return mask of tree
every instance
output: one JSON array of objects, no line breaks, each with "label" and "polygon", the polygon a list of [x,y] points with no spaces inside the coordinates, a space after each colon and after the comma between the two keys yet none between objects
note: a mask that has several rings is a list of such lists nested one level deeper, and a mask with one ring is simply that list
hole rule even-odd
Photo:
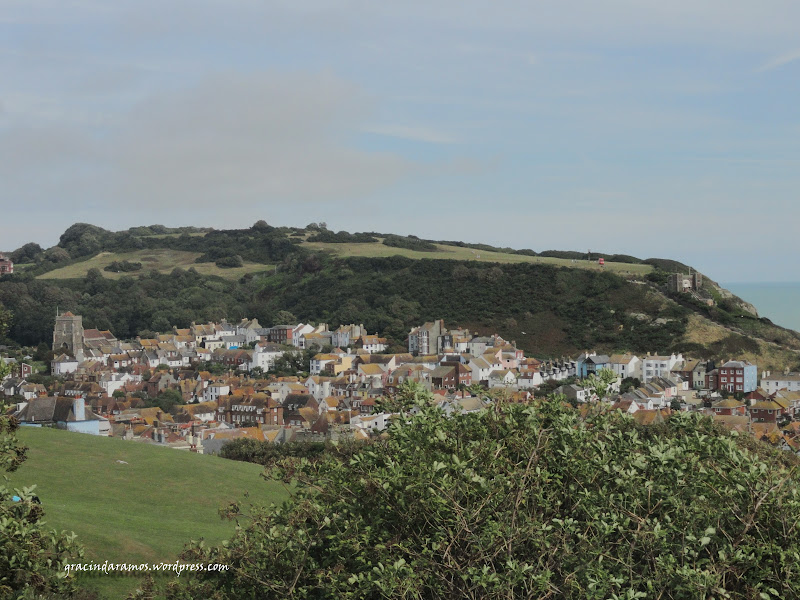
[{"label": "tree", "polygon": [[672,398],[670,405],[670,409],[674,411],[681,411],[681,403],[679,399],[677,398]]},{"label": "tree", "polygon": [[115,398],[125,398],[125,393],[123,390],[117,389],[112,393],[112,397]]},{"label": "tree", "polygon": [[605,368],[601,368],[597,372],[590,375],[584,382],[589,389],[601,400],[606,398],[612,386],[619,378],[613,370]]},{"label": "tree", "polygon": [[5,337],[11,325],[12,317],[12,313],[4,307],[4,306],[0,301],[0,338]]},{"label": "tree", "polygon": [[284,325],[293,324],[297,323],[297,318],[290,312],[285,310],[281,310],[274,314],[274,323],[277,325]]},{"label": "tree", "polygon": [[[44,512],[32,487],[21,490],[11,490],[0,484],[0,542],[2,546],[0,553],[0,598],[71,597],[77,590],[74,579],[64,572],[64,564],[79,562],[83,555],[81,547],[77,544],[75,535],[49,530],[42,521]],[[16,437],[18,423],[4,412],[5,407],[0,406],[0,469],[6,472],[14,472],[26,459],[26,448],[19,443]]]},{"label": "tree", "polygon": [[625,393],[631,390],[631,389],[635,389],[641,386],[641,381],[637,378],[631,377],[627,377],[622,380],[620,387],[620,393]]},{"label": "tree", "polygon": [[500,404],[480,412],[446,417],[419,388],[404,385],[402,393],[418,396],[417,411],[394,421],[387,434],[344,460],[327,454],[315,461],[287,460],[269,473],[294,483],[291,499],[279,507],[253,508],[246,515],[239,504],[230,507],[229,514],[244,522],[231,541],[220,547],[193,545],[182,557],[188,561],[225,563],[229,570],[175,583],[167,593],[170,599],[268,597],[372,599],[377,598],[532,598],[587,599],[660,597],[664,600],[722,598],[798,598],[800,590],[797,574],[800,564],[800,486],[789,456],[717,428],[709,418],[693,413],[674,413],[665,425],[646,428],[619,411],[597,411],[582,419],[578,411],[552,398],[528,405]]},{"label": "tree", "polygon": [[168,413],[174,406],[183,404],[183,396],[177,390],[171,389],[166,389],[160,392],[152,403],[160,408],[163,412]]}]

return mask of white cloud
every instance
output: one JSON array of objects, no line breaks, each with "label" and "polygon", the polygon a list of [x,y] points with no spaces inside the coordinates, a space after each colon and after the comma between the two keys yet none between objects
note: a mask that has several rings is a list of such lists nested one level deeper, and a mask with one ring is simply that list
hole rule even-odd
[{"label": "white cloud", "polygon": [[269,72],[252,75],[229,74],[212,76],[192,87],[153,95],[124,114],[109,115],[100,131],[54,125],[46,121],[34,126],[0,130],[0,172],[7,195],[36,194],[41,207],[71,198],[85,203],[84,194],[99,201],[106,211],[124,206],[169,209],[214,206],[226,211],[263,202],[309,202],[362,196],[394,183],[413,167],[395,154],[365,152],[347,145],[343,138],[361,128],[361,119],[371,108],[357,87],[327,74],[306,76]]},{"label": "white cloud", "polygon": [[758,70],[760,72],[768,71],[780,68],[790,63],[800,60],[800,49],[799,49],[776,56],[764,63]]}]

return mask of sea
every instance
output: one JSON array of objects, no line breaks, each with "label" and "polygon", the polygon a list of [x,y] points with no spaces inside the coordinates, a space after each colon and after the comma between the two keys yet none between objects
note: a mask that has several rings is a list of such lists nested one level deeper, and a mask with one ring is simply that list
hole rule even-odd
[{"label": "sea", "polygon": [[752,283],[740,283],[720,284],[725,288],[756,307],[759,316],[766,317],[776,324],[788,328],[800,331],[800,282]]}]

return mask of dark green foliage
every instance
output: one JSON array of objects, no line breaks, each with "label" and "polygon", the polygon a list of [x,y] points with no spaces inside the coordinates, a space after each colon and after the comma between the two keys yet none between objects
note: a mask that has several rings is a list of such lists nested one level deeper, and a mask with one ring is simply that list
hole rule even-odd
[{"label": "dark green foliage", "polygon": [[287,458],[297,458],[311,460],[318,460],[329,449],[334,449],[330,442],[314,442],[304,443],[292,442],[284,444],[279,444],[247,438],[241,438],[227,442],[222,446],[219,455],[224,458],[245,462],[249,462],[266,466],[273,466],[278,462]]},{"label": "dark green foliage", "polygon": [[641,386],[641,382],[638,378],[632,377],[626,377],[621,381],[620,386],[620,393],[625,393],[631,390],[631,389],[635,389]]},{"label": "dark green foliage", "polygon": [[600,258],[604,258],[606,261],[631,264],[640,264],[644,261],[633,256],[621,254],[611,254],[592,251],[590,255],[588,252],[549,250],[540,253],[540,256],[574,260],[589,260],[596,261]]},{"label": "dark green foliage", "polygon": [[414,236],[401,236],[388,234],[384,239],[383,244],[387,246],[395,247],[424,252],[429,251],[434,251],[438,250],[437,246],[433,243],[422,240]]},{"label": "dark green foliage", "polygon": [[341,231],[337,233],[324,229],[308,238],[308,242],[341,243],[373,243],[379,240],[368,233],[357,233],[351,234],[345,231]]},{"label": "dark green foliage", "polygon": [[33,262],[42,256],[43,250],[37,243],[27,243],[10,254],[11,260],[16,263],[29,263]]},{"label": "dark green foliage", "polygon": [[566,259],[579,260],[587,260],[588,254],[584,252],[572,251],[568,251],[548,250],[540,253],[540,256],[547,257]]},{"label": "dark green foliage", "polygon": [[142,266],[142,262],[134,262],[126,260],[121,261],[114,261],[110,264],[103,268],[105,271],[118,273],[123,272],[133,272],[141,270]]},{"label": "dark green foliage", "polygon": [[[186,561],[227,563],[231,569],[173,583],[167,598],[264,598],[273,597],[366,599],[391,598],[558,598],[562,599],[653,598],[676,600],[797,598],[800,564],[800,490],[795,472],[786,466],[786,458],[765,447],[755,452],[749,441],[718,430],[709,419],[688,413],[674,414],[666,425],[648,429],[637,426],[631,417],[618,411],[593,413],[584,422],[576,411],[556,399],[530,405],[502,405],[477,413],[448,418],[421,402],[420,412],[393,425],[387,438],[376,441],[346,460],[325,455],[317,461],[288,460],[272,471],[273,476],[296,483],[293,498],[282,506],[251,510],[250,519],[225,546],[212,548],[196,545],[183,554]],[[239,506],[231,506],[230,515],[244,519]]]},{"label": "dark green foliage", "polygon": [[242,267],[244,263],[241,256],[237,255],[233,256],[229,256],[217,259],[215,262],[215,266],[222,268],[233,268]]},{"label": "dark green foliage", "polygon": [[157,406],[165,413],[169,413],[171,409],[176,406],[184,403],[183,398],[179,391],[172,389],[166,389],[159,393],[156,398],[147,402],[147,406]]},{"label": "dark green foliage", "polygon": [[530,249],[524,249],[518,250],[508,247],[496,247],[488,244],[470,243],[459,241],[438,241],[433,243],[452,246],[468,248],[489,252],[493,252],[524,255],[529,256],[537,256],[538,254],[534,251]]},{"label": "dark green foliage", "polygon": [[650,265],[659,270],[669,273],[678,273],[687,274],[692,271],[691,267],[677,261],[667,259],[649,258],[641,262]]}]

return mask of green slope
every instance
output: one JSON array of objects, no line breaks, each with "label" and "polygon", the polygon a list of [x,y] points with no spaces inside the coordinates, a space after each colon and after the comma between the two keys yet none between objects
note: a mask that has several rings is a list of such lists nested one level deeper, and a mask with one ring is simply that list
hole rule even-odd
[{"label": "green slope", "polygon": [[[22,428],[19,434],[20,441],[29,447],[28,458],[19,470],[10,476],[10,485],[17,488],[35,484],[45,512],[45,522],[52,528],[76,532],[90,560],[131,563],[173,561],[188,540],[202,538],[216,544],[232,535],[235,525],[220,518],[217,510],[228,502],[242,499],[246,491],[252,494],[251,501],[261,504],[279,503],[289,495],[281,484],[265,481],[260,475],[263,469],[256,465],[133,442],[50,429]],[[135,585],[135,579],[96,575],[88,584],[111,598]]]},{"label": "green slope", "polygon": [[648,264],[637,264],[606,261],[604,266],[600,266],[596,260],[577,260],[489,251],[442,244],[435,244],[438,250],[426,252],[387,246],[379,242],[371,243],[339,243],[303,242],[302,247],[312,251],[324,251],[340,257],[356,257],[377,258],[399,256],[415,259],[438,259],[498,263],[531,263],[591,270],[599,272],[608,271],[627,276],[642,276],[653,271],[653,267]]}]

